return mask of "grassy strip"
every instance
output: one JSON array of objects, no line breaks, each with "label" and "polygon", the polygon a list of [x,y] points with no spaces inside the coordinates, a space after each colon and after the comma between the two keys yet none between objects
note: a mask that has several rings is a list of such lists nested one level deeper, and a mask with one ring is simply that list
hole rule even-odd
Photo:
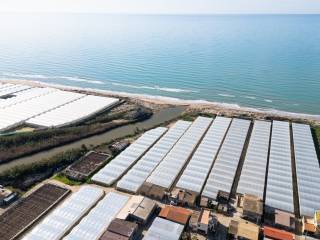
[{"label": "grassy strip", "polygon": [[27,188],[31,186],[35,183],[41,181],[46,178],[49,177],[61,169],[77,160],[87,152],[86,146],[81,148],[69,150],[58,154],[50,158],[44,160],[40,162],[36,163],[27,164],[15,167],[4,172],[0,174],[0,183],[6,185],[10,185],[17,188]]},{"label": "grassy strip", "polygon": [[56,175],[52,178],[54,179],[68,185],[73,186],[81,185],[82,183],[82,182],[69,179],[68,177],[61,173],[60,173]]},{"label": "grassy strip", "polygon": [[181,120],[190,121],[194,121],[197,117],[201,116],[204,117],[215,118],[216,114],[210,113],[203,113],[196,111],[192,111],[194,112],[186,112],[182,114],[179,118]]}]

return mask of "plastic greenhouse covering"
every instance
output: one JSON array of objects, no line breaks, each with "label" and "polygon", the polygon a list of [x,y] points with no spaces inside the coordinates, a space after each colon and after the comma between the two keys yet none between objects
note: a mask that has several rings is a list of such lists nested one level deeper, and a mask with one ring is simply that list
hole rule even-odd
[{"label": "plastic greenhouse covering", "polygon": [[254,124],[249,144],[242,169],[240,179],[238,184],[237,193],[246,194],[251,194],[260,198],[262,200],[264,195],[265,181],[266,172],[268,157],[270,136],[271,126],[271,122],[261,121],[255,121]]},{"label": "plastic greenhouse covering", "polygon": [[269,163],[268,175],[266,192],[265,205],[268,207],[285,211],[292,213],[294,212],[293,199],[292,174],[291,162],[290,131],[288,122],[273,121],[272,133],[270,150]]},{"label": "plastic greenhouse covering", "polygon": [[82,218],[95,204],[104,194],[103,190],[96,187],[85,186],[80,188],[78,192],[74,193],[60,205],[57,207],[37,225],[22,239],[24,240],[56,240],[60,239]]},{"label": "plastic greenhouse covering", "polygon": [[40,97],[31,99],[27,101],[16,104],[4,109],[0,109],[0,131],[3,131],[18,125],[35,116],[63,105],[80,98],[84,96],[83,94],[76,93],[57,90],[48,94],[44,95]]},{"label": "plastic greenhouse covering", "polygon": [[210,173],[201,196],[207,197],[211,199],[216,199],[219,191],[223,191],[227,193],[230,193],[243,149],[250,125],[250,121],[241,119],[233,119],[230,127],[223,144],[218,155],[214,165]]},{"label": "plastic greenhouse covering", "polygon": [[184,227],[183,225],[173,222],[162,218],[156,217],[151,226],[147,232],[143,240],[179,240],[182,234]]},{"label": "plastic greenhouse covering", "polygon": [[113,160],[92,177],[92,180],[98,183],[105,185],[111,185],[123,175],[141,156],[145,154],[148,150],[168,129],[163,127],[159,127],[154,129],[150,130],[145,133],[140,137]]},{"label": "plastic greenhouse covering", "polygon": [[117,183],[117,188],[125,190],[131,192],[136,193],[151,173],[172,148],[189,127],[192,124],[189,122],[180,120],[175,123],[155,145],[141,158],[133,168],[129,170],[127,174]]},{"label": "plastic greenhouse covering", "polygon": [[123,207],[126,203],[128,201],[129,197],[116,193],[110,192],[90,211],[88,215],[84,217],[78,225],[74,227],[70,233],[62,239],[67,240],[98,240],[103,233],[104,233],[111,222],[116,216],[117,214]]},{"label": "plastic greenhouse covering", "polygon": [[293,123],[292,126],[295,158],[297,181],[299,199],[300,209],[300,215],[310,217],[314,217],[315,211],[320,209],[320,171],[319,164],[312,136],[309,125]]},{"label": "plastic greenhouse covering", "polygon": [[184,166],[187,161],[191,156],[197,145],[200,141],[212,122],[211,118],[202,117],[198,117],[192,124],[168,154],[147,179],[147,182],[166,188],[166,189],[170,189],[173,183]]},{"label": "plastic greenhouse covering", "polygon": [[32,88],[25,90],[14,94],[14,97],[9,98],[5,99],[0,99],[0,109],[2,108],[6,108],[19,103],[27,101],[33,98],[39,97],[43,95],[45,95],[51,92],[57,91],[56,89],[50,88]]},{"label": "plastic greenhouse covering", "polygon": [[32,88],[30,86],[22,85],[14,85],[13,87],[3,88],[5,89],[0,89],[0,97],[1,97],[12,94],[22,91]]},{"label": "plastic greenhouse covering", "polygon": [[216,118],[203,139],[183,173],[176,185],[176,187],[196,192],[200,194],[206,179],[211,169],[216,158],[218,152],[223,141],[230,124],[231,118],[220,117],[216,117]]},{"label": "plastic greenhouse covering", "polygon": [[90,117],[99,112],[114,105],[119,100],[114,98],[101,97],[97,96],[88,95],[84,97],[76,100],[70,103],[54,109],[45,113],[35,117],[28,120],[27,123],[40,126],[51,127],[59,127],[67,125],[78,122]]}]

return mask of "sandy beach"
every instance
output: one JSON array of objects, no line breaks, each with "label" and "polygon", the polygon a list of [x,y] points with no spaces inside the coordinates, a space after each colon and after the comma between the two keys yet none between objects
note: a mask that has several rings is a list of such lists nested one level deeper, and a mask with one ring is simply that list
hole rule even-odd
[{"label": "sandy beach", "polygon": [[186,100],[175,98],[159,96],[155,96],[121,92],[116,92],[112,91],[89,88],[72,87],[63,85],[53,84],[27,80],[13,79],[1,79],[0,82],[6,83],[23,84],[35,87],[52,87],[64,90],[81,92],[104,96],[129,99],[131,101],[139,103],[151,108],[155,111],[164,107],[172,105],[177,106],[186,106],[186,112],[194,112],[215,114],[224,116],[249,118],[254,119],[270,119],[287,120],[306,123],[314,125],[320,125],[320,115],[313,115],[300,113],[296,113],[274,110],[263,110],[246,107],[241,107],[235,104],[220,103],[201,100]]}]

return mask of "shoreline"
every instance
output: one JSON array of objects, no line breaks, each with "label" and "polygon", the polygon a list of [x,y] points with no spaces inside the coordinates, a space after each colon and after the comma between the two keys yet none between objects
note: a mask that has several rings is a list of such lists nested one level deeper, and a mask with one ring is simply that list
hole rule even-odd
[{"label": "shoreline", "polygon": [[161,106],[165,105],[180,106],[187,106],[187,112],[200,111],[222,115],[229,116],[236,116],[251,117],[257,119],[267,119],[271,118],[306,122],[310,124],[320,125],[320,115],[316,115],[300,113],[288,112],[274,109],[270,110],[259,109],[248,107],[243,107],[236,104],[213,102],[205,100],[188,100],[170,97],[160,96],[155,96],[144,94],[139,94],[116,91],[105,90],[92,88],[87,88],[72,86],[50,83],[46,83],[39,81],[31,80],[11,79],[1,79],[0,82],[8,83],[23,84],[35,87],[51,87],[63,90],[80,91],[86,93],[98,94],[111,97],[128,98],[133,101],[139,102],[146,105],[156,105]]}]

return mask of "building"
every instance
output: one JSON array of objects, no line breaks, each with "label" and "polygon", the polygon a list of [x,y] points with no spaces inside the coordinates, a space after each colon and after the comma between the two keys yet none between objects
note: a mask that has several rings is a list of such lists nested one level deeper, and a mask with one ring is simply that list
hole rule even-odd
[{"label": "building", "polygon": [[266,226],[264,226],[263,231],[264,237],[266,238],[270,238],[276,240],[293,240],[295,239],[295,235],[292,233],[282,230]]},{"label": "building", "polygon": [[145,197],[141,202],[134,212],[130,214],[130,218],[131,218],[140,224],[144,224],[143,225],[147,223],[157,207],[157,205],[154,201],[150,199]]},{"label": "building", "polygon": [[169,197],[169,201],[173,202],[175,204],[185,206],[190,206],[190,207],[195,205],[198,194],[195,192],[187,190],[176,188],[174,188]]},{"label": "building", "polygon": [[294,231],[296,227],[296,220],[294,214],[283,211],[276,209],[270,209],[265,211],[264,220],[265,223],[272,226],[280,228],[286,230],[290,231]]},{"label": "building", "polygon": [[181,224],[185,226],[189,221],[191,214],[192,216],[192,211],[188,210],[187,209],[173,206],[167,206],[163,208],[162,208],[159,214],[159,217],[175,222]]},{"label": "building", "polygon": [[209,225],[210,215],[210,211],[202,209],[202,210],[199,217],[198,222],[198,231],[202,232],[206,234],[208,233]]},{"label": "building", "polygon": [[115,143],[110,146],[110,150],[114,153],[118,153],[122,151],[129,146],[130,142],[129,144],[129,141],[125,140],[121,141]]},{"label": "building", "polygon": [[143,239],[144,240],[155,240],[153,239],[162,240],[178,240],[181,238],[184,228],[184,226],[180,224],[161,218],[157,217],[153,222],[151,226],[146,234]]},{"label": "building", "polygon": [[263,213],[263,202],[260,198],[250,194],[245,194],[244,196],[240,196],[238,200],[239,200],[239,205],[242,209],[243,211],[242,216],[243,218],[251,220],[257,223],[259,223],[262,217]]},{"label": "building", "polygon": [[252,240],[257,240],[259,239],[260,227],[252,223],[245,221],[247,222],[241,221],[231,220],[228,233],[234,236],[235,237],[239,237]]},{"label": "building", "polygon": [[9,204],[16,199],[18,195],[10,190],[6,188],[0,187],[0,206],[4,205],[8,205]]},{"label": "building", "polygon": [[131,213],[132,215],[141,203],[143,201],[144,197],[139,195],[140,196],[135,195],[133,196],[132,196],[126,204],[120,211],[117,215],[117,218],[124,220],[128,220],[128,219]]},{"label": "building", "polygon": [[136,233],[137,235],[138,225],[135,223],[124,220],[116,218],[112,221],[108,227],[106,232],[100,237],[100,240],[131,240],[135,239]]}]

